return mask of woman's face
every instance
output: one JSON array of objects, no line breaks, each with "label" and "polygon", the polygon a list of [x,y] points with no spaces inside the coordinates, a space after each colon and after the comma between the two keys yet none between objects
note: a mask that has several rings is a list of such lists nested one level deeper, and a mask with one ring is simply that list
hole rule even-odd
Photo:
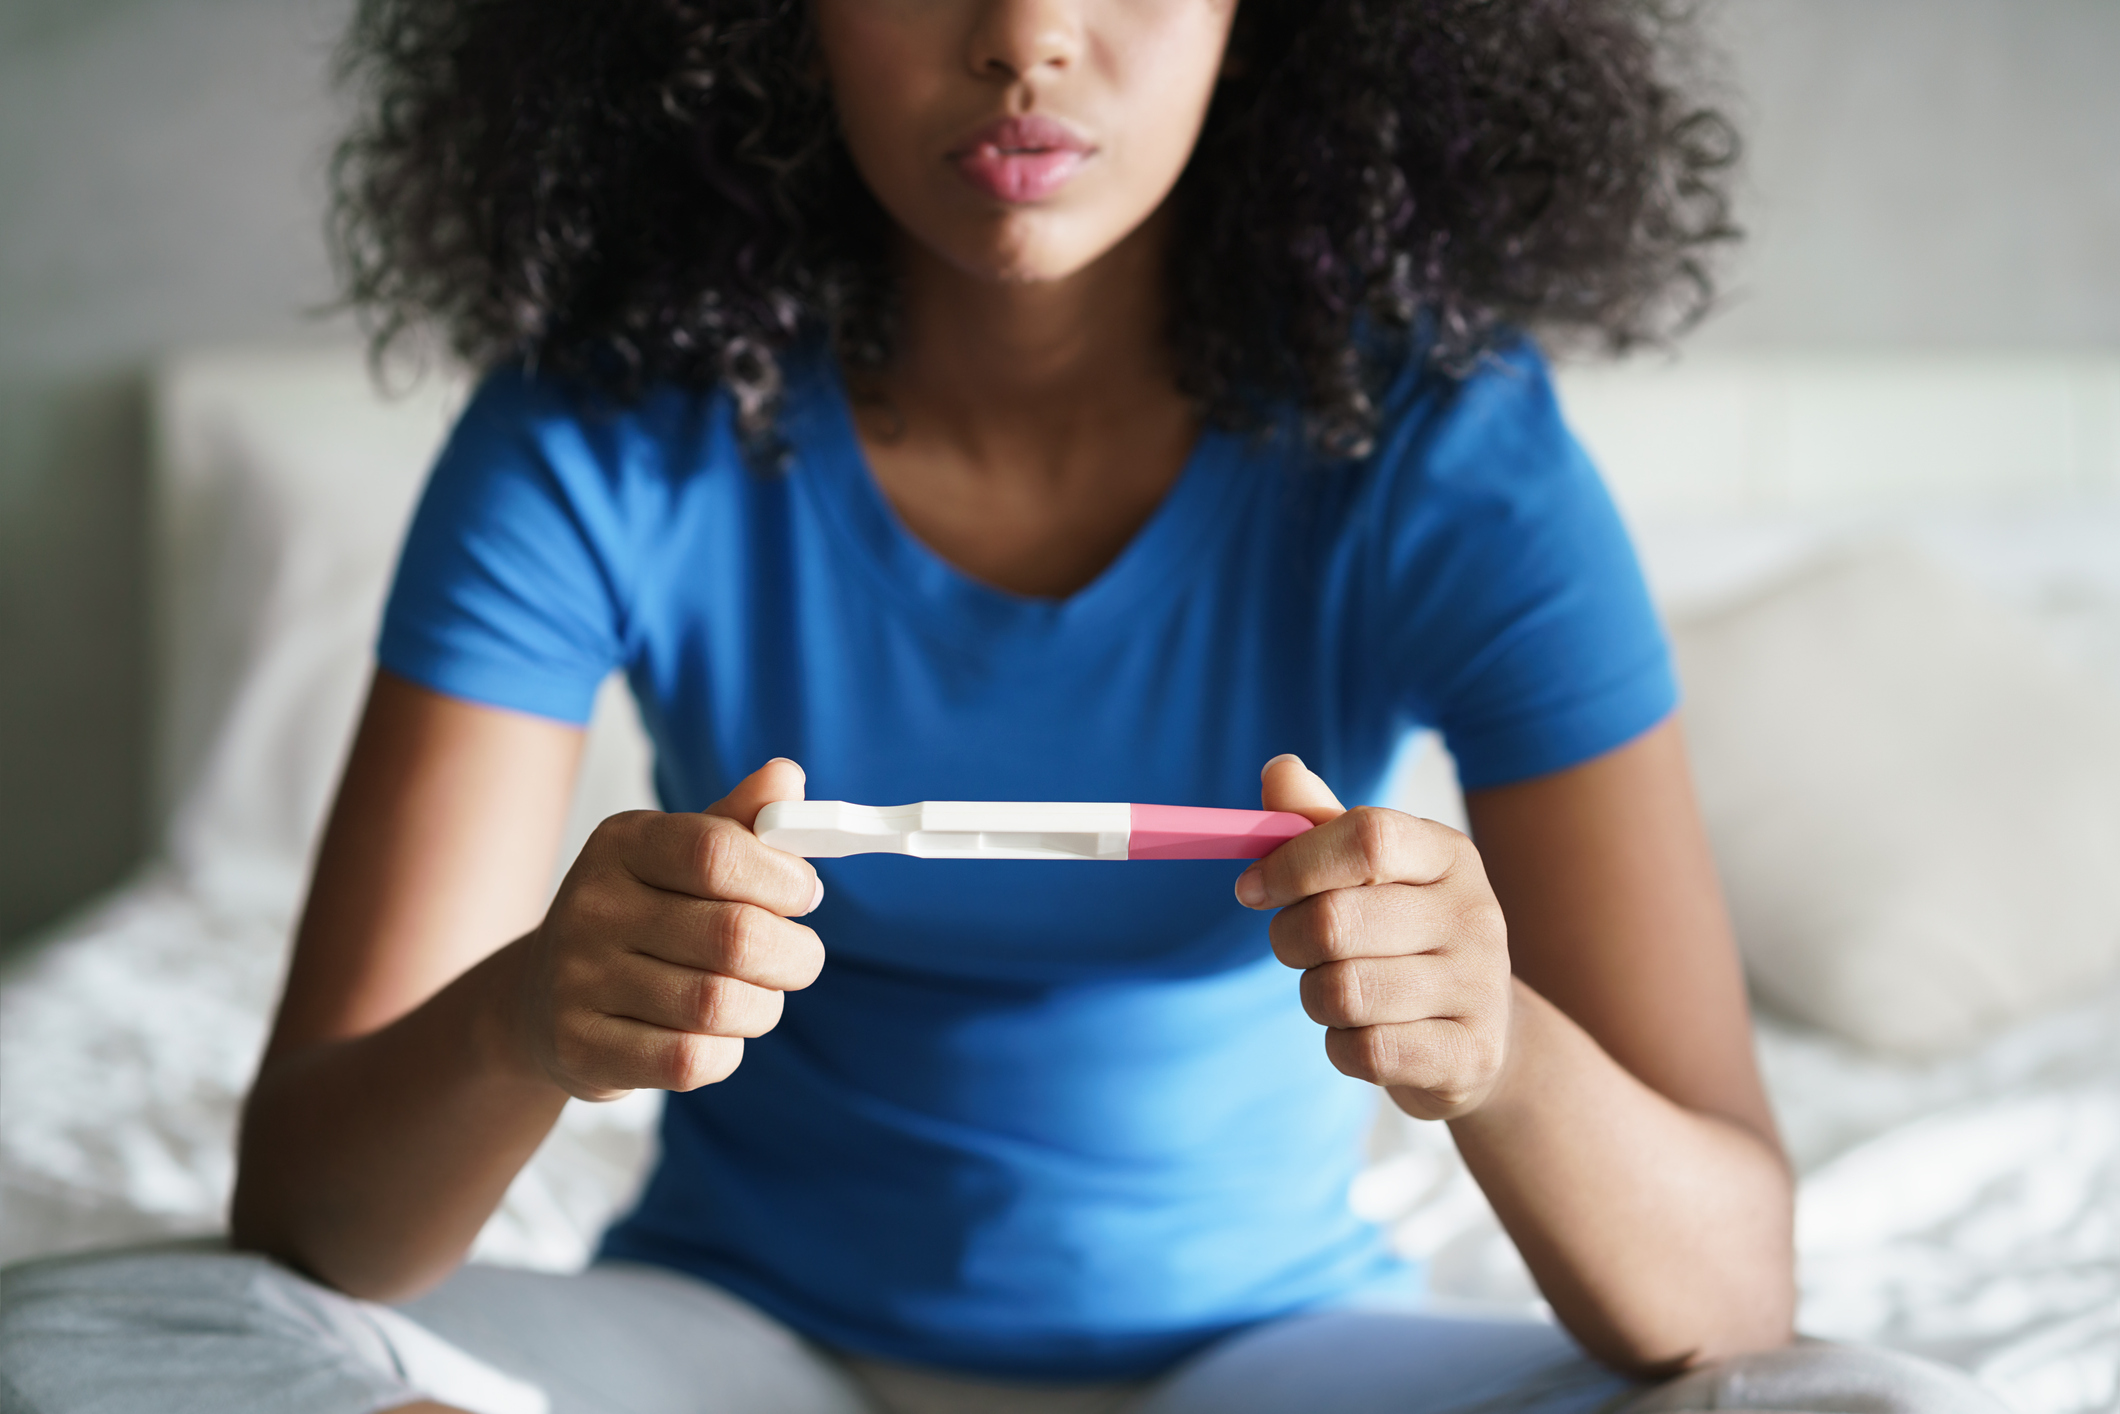
[{"label": "woman's face", "polygon": [[1220,70],[1236,0],[813,0],[823,58],[849,151],[868,185],[904,231],[938,256],[977,278],[1024,283],[1062,279],[1104,255],[1148,218],[1174,186],[1198,135]]}]

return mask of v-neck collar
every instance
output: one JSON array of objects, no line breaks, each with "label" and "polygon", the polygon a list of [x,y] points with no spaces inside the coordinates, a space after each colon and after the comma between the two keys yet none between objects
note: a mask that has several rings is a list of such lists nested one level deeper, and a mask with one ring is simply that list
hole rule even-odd
[{"label": "v-neck collar", "polygon": [[1036,638],[1130,620],[1165,585],[1191,568],[1257,483],[1238,472],[1250,449],[1238,435],[1206,427],[1169,490],[1116,557],[1088,584],[1064,598],[1020,595],[980,581],[940,556],[906,527],[877,485],[861,447],[843,382],[830,353],[813,344],[788,356],[789,392],[782,423],[795,457],[789,472],[813,491],[824,519],[892,596],[933,628],[989,639]]}]

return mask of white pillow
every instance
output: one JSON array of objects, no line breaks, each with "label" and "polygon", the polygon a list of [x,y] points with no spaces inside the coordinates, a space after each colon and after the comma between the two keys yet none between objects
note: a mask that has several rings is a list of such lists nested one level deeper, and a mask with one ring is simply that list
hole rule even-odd
[{"label": "white pillow", "polygon": [[[426,473],[466,391],[462,379],[434,374],[398,395],[379,390],[358,347],[193,351],[170,360],[157,376],[157,591],[166,663],[158,755],[170,817],[165,847],[189,888],[232,915],[285,917],[298,901],[312,849],[372,667],[377,622],[404,528]],[[624,686],[614,681],[600,696],[559,866],[564,869],[597,821],[620,810],[651,805],[648,748]]]},{"label": "white pillow", "polygon": [[1739,602],[1673,625],[1701,799],[1755,992],[1773,1008],[1882,1052],[1932,1056],[2047,1007],[2120,970],[2120,699],[2052,657],[2033,629],[1988,603],[1916,551],[1890,545],[1840,551]]}]

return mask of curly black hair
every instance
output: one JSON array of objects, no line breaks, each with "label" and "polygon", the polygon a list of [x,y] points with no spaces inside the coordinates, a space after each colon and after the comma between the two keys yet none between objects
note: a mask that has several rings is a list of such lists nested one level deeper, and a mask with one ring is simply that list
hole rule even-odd
[{"label": "curly black hair", "polygon": [[[1243,0],[1201,138],[1176,188],[1170,335],[1181,387],[1217,423],[1243,425],[1271,398],[1298,402],[1320,447],[1360,456],[1372,439],[1374,383],[1413,344],[1440,369],[1460,374],[1515,331],[1618,350],[1669,338],[1702,315],[1714,297],[1710,252],[1735,236],[1727,193],[1738,142],[1729,122],[1684,92],[1696,54],[1686,12],[1666,0]],[[895,290],[890,223],[847,156],[817,62],[805,0],[362,0],[340,54],[340,76],[362,94],[361,116],[334,157],[331,237],[348,300],[368,316],[379,351],[412,327],[436,326],[474,367],[518,359],[629,397],[657,381],[728,388],[748,434],[768,436],[781,384],[777,354],[810,327],[825,330],[852,371],[879,369],[891,355]]]}]

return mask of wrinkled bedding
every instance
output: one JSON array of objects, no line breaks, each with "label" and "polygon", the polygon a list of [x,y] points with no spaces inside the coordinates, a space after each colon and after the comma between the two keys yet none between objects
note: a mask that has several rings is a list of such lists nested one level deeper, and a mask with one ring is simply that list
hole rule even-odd
[{"label": "wrinkled bedding", "polygon": [[[134,882],[49,938],[0,984],[0,1192],[0,1261],[49,1252],[219,1230],[231,1185],[237,1105],[260,1050],[282,970],[288,916],[231,916],[203,900],[171,869]],[[558,1129],[516,1183],[475,1249],[481,1259],[556,1270],[581,1265],[601,1225],[630,1192],[645,1164],[657,1102],[645,1093],[608,1106],[570,1105]]]},{"label": "wrinkled bedding", "polygon": [[[1801,1183],[1802,1327],[1817,1336],[1881,1342],[1970,1367],[2026,1414],[2079,1414],[2120,1409],[2120,987],[2110,993],[2003,1035],[1976,1051],[1926,1065],[1879,1061],[1825,1037],[1762,1018],[1759,1049]],[[254,1062],[282,962],[285,919],[219,914],[166,870],[136,882],[51,937],[0,988],[0,1259],[217,1229],[228,1192],[237,1099]],[[1378,1157],[1351,1194],[1358,1211],[1389,1225],[1400,1248],[1432,1260],[1436,1292],[1468,1306],[1539,1310],[1527,1273],[1440,1129],[1386,1115],[1378,1127]],[[573,1105],[479,1238],[476,1257],[555,1270],[580,1264],[604,1220],[627,1198],[649,1156],[656,1099],[643,1093],[609,1106]]]},{"label": "wrinkled bedding", "polygon": [[[1761,1017],[1758,1048],[1791,1153],[1802,1175],[1798,1224],[1803,1330],[1818,1337],[1881,1343],[1970,1368],[2025,1414],[2120,1410],[2120,987],[1999,1037],[1976,1051],[1926,1065],[1878,1061],[1824,1036]],[[1352,1198],[1363,1214],[1390,1224],[1400,1249],[1431,1259],[1437,1291],[1477,1306],[1538,1310],[1537,1292],[1481,1195],[1439,1131],[1387,1118],[1383,1157],[1360,1179]]]}]

